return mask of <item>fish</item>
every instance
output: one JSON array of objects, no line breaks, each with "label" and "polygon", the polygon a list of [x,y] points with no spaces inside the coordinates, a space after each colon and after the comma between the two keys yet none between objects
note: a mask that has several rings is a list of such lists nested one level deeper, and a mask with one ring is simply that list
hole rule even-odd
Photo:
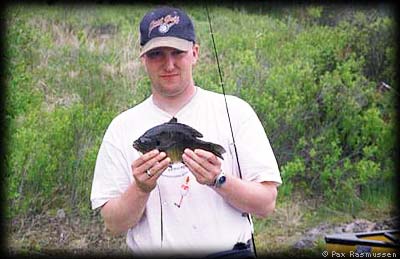
[{"label": "fish", "polygon": [[144,154],[154,149],[157,149],[161,152],[165,152],[171,160],[170,164],[182,162],[182,155],[185,149],[185,148],[196,149],[202,149],[210,152],[222,159],[224,159],[222,154],[226,152],[224,148],[218,144],[201,140],[203,136],[200,132],[186,124],[178,123],[176,118],[174,116],[170,121],[153,127],[148,130],[136,140],[134,141],[132,146],[138,151]]}]

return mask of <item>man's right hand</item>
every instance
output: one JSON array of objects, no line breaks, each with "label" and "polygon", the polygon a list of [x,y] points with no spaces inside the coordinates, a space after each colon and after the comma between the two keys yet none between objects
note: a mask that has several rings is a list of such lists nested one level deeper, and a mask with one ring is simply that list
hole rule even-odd
[{"label": "man's right hand", "polygon": [[169,157],[167,157],[165,152],[160,152],[156,149],[144,154],[133,162],[131,166],[133,176],[136,184],[139,189],[144,192],[147,193],[151,192],[155,187],[158,179],[162,173],[168,166],[171,160]]}]

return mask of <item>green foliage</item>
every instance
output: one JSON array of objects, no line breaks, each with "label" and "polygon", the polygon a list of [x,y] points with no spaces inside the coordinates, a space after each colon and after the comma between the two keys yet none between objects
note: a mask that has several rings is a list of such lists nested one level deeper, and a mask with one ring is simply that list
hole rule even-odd
[{"label": "green foliage", "polygon": [[[284,182],[279,191],[284,195],[301,190],[306,197],[322,197],[345,210],[359,208],[361,192],[373,183],[384,179],[389,182],[393,181],[394,171],[393,163],[395,138],[394,123],[394,92],[382,93],[376,91],[376,86],[380,80],[394,83],[394,56],[393,19],[389,16],[375,14],[374,19],[361,20],[362,14],[366,15],[373,11],[356,11],[338,19],[337,26],[318,26],[322,11],[328,12],[317,6],[289,11],[288,19],[272,19],[266,15],[261,20],[243,13],[216,15],[214,24],[224,24],[224,30],[219,30],[216,34],[216,41],[220,51],[224,74],[229,91],[242,97],[254,107],[267,132],[281,167]],[[378,56],[385,65],[383,69],[374,70]],[[241,26],[255,29],[235,33]],[[342,204],[347,202],[349,207],[345,208]],[[378,36],[386,41],[377,41]],[[373,39],[366,40],[372,33]],[[382,53],[392,53],[390,57]],[[378,54],[374,50],[379,48]]]},{"label": "green foliage", "polygon": [[366,65],[363,72],[365,76],[374,80],[390,80],[390,84],[394,84],[394,72],[393,67],[395,64],[395,55],[393,55],[396,48],[394,44],[396,37],[396,33],[394,24],[394,20],[391,17],[379,15],[379,10],[370,10],[366,12],[357,11],[352,17],[339,25],[341,27],[349,32],[349,47],[361,57],[364,57],[366,61]]},{"label": "green foliage", "polygon": [[[396,78],[394,69],[396,48],[394,37],[395,20],[384,10],[331,9],[327,6],[309,6],[275,9],[268,12],[236,7],[231,10],[225,7],[211,6],[210,11],[217,49],[227,93],[236,95],[248,101],[257,113],[266,130],[280,166],[284,183],[280,188],[280,195],[287,197],[299,192],[307,198],[320,197],[339,209],[352,211],[361,207],[362,199],[372,201],[371,195],[379,195],[381,188],[394,179],[395,107]],[[60,207],[77,210],[84,214],[90,210],[89,198],[95,160],[105,130],[113,117],[145,99],[150,93],[150,83],[141,66],[139,58],[138,25],[140,17],[152,6],[61,6],[36,6],[12,5],[6,11],[6,48],[5,56],[7,88],[6,108],[8,151],[6,159],[7,200],[9,216]],[[183,6],[193,18],[201,48],[199,61],[195,68],[194,77],[196,84],[206,89],[221,92],[216,64],[205,10],[196,6]],[[377,92],[376,85],[381,81],[391,84],[393,91]],[[387,195],[386,189],[380,193]]]},{"label": "green foliage", "polygon": [[[14,210],[23,209],[40,210],[41,207],[31,206],[43,200],[41,205],[66,207],[70,204],[76,205],[85,204],[89,197],[90,189],[88,184],[91,180],[95,160],[100,143],[102,134],[115,113],[99,108],[87,108],[79,103],[67,109],[62,106],[51,112],[31,112],[24,121],[14,127],[14,133],[9,144],[10,153],[7,159],[9,190],[9,198]],[[55,191],[59,192],[60,198],[70,197],[65,200],[53,197]],[[33,197],[28,199],[25,197]]]}]

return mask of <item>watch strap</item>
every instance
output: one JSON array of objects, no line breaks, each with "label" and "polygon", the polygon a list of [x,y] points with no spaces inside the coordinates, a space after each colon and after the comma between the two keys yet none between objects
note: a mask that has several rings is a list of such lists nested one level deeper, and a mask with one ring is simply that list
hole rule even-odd
[{"label": "watch strap", "polygon": [[221,172],[216,178],[214,182],[214,187],[217,188],[221,187],[222,184],[223,186],[224,182],[225,184],[226,178],[225,174],[221,171]]}]

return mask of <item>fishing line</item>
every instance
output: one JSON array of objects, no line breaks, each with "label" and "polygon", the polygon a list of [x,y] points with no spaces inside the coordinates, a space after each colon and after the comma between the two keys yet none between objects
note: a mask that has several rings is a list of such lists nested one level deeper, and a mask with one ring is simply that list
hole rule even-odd
[{"label": "fishing line", "polygon": [[160,235],[161,245],[161,249],[163,246],[163,212],[162,201],[160,189],[158,183],[157,185],[158,192],[159,196],[160,208]]},{"label": "fishing line", "polygon": [[[225,92],[224,83],[220,66],[218,55],[212,28],[211,20],[207,4],[207,1],[205,1],[205,5],[210,31],[212,41],[218,70],[220,80],[220,84],[222,89],[223,94],[229,123],[235,153],[240,179],[242,179],[241,167],[239,162],[237,149],[234,136],[232,125],[229,112],[226,96]],[[251,235],[252,243],[253,248],[255,257],[257,257],[256,248],[254,238],[253,231],[251,231]],[[252,224],[251,217],[249,213],[243,213],[246,215],[251,226],[253,229]]]},{"label": "fishing line", "polygon": [[228,106],[225,92],[224,83],[221,70],[219,61],[215,42],[210,18],[208,8],[206,3],[206,8],[208,19],[213,46],[216,60],[219,74],[220,82],[220,84],[222,88],[225,104],[226,109],[229,123],[230,127],[231,134],[235,152],[240,178],[242,179],[241,169],[240,166],[237,154],[237,150],[234,137],[233,130],[230,117]]}]

